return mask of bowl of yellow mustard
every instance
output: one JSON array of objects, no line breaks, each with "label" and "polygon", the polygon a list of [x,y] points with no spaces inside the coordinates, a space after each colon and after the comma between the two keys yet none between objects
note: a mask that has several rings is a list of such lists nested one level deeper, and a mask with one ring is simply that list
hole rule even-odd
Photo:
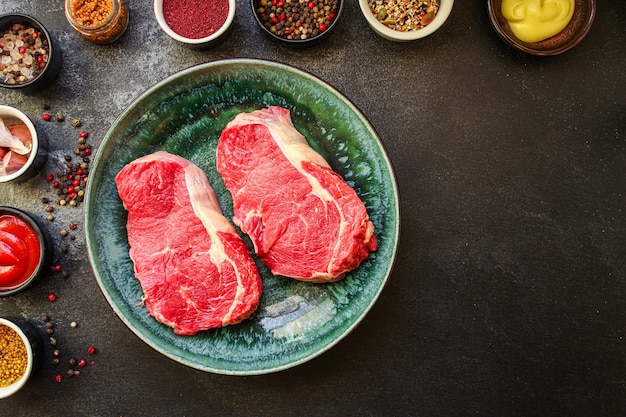
[{"label": "bowl of yellow mustard", "polygon": [[532,55],[545,56],[557,55],[569,50],[580,43],[590,30],[596,13],[596,0],[488,0],[488,8],[490,20],[494,28],[504,42],[515,49]]}]

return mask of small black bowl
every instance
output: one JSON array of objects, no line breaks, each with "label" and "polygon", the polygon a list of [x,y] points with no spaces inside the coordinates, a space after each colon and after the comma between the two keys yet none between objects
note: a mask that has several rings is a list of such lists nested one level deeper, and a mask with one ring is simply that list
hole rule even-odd
[{"label": "small black bowl", "polygon": [[[250,0],[252,11],[255,19],[258,25],[264,33],[277,42],[296,47],[310,46],[317,43],[328,36],[337,25],[343,11],[344,0],[336,0],[336,10],[332,11],[333,15],[330,19],[323,21],[325,27],[313,36],[303,38],[290,37],[281,34],[277,31],[271,29],[272,24],[266,22],[259,9],[263,7],[259,4],[261,0]],[[278,25],[288,22],[290,11],[283,9],[276,18]],[[293,7],[300,7],[300,4],[296,1]],[[318,0],[310,3],[318,3]],[[272,0],[267,0],[269,4]],[[284,16],[279,16],[284,12]],[[307,7],[307,1],[304,7]],[[318,24],[315,28],[319,28]]]},{"label": "small black bowl", "polygon": [[0,34],[6,32],[13,24],[22,24],[25,26],[34,28],[46,38],[48,45],[48,60],[45,67],[36,77],[29,81],[13,84],[6,83],[0,79],[0,87],[27,92],[37,91],[49,87],[59,74],[62,60],[60,50],[57,50],[50,35],[44,26],[37,20],[33,17],[24,14],[14,13],[10,14],[5,14],[0,16]]}]

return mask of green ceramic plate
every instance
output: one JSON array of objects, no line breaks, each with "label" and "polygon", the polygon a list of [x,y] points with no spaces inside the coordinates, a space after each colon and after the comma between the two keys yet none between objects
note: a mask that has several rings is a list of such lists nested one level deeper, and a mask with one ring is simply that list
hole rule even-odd
[{"label": "green ceramic plate", "polygon": [[[85,200],[85,225],[88,253],[97,282],[114,311],[135,334],[153,348],[172,359],[197,369],[223,374],[248,375],[274,372],[303,363],[330,349],[359,323],[375,302],[390,274],[397,250],[399,233],[399,203],[396,181],[390,161],[375,131],[360,111],[336,90],[314,76],[291,67],[272,62],[236,59],[206,63],[177,73],[155,85],[130,104],[108,131],[94,159]],[[263,293],[259,309],[247,320],[237,325],[204,332],[193,336],[177,336],[172,330],[153,319],[140,304],[143,292],[134,276],[125,227],[126,213],[117,194],[114,177],[124,165],[141,156],[159,150],[165,150],[191,160],[205,171],[219,199],[226,217],[232,219],[232,200],[215,168],[215,151],[218,138],[225,125],[239,112],[262,108],[270,105],[278,105],[291,109],[294,125],[360,195],[374,224],[379,247],[362,265],[339,282],[331,284],[311,284],[274,276],[258,261],[263,283]]]}]

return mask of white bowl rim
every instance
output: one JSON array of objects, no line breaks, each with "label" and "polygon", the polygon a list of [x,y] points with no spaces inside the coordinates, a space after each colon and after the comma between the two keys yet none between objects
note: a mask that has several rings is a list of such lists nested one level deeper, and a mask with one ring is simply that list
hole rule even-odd
[{"label": "white bowl rim", "polygon": [[358,0],[362,13],[372,28],[381,36],[390,40],[401,41],[410,41],[423,38],[433,33],[441,27],[449,17],[453,7],[454,0],[441,0],[438,12],[433,20],[428,25],[421,29],[412,31],[402,32],[389,28],[378,21],[369,8],[368,0]]},{"label": "white bowl rim", "polygon": [[0,183],[9,182],[19,177],[26,172],[29,167],[31,166],[37,155],[39,147],[39,142],[36,129],[30,118],[21,111],[13,107],[5,105],[0,105],[0,118],[3,116],[8,116],[19,119],[22,122],[29,128],[32,138],[32,148],[26,163],[17,171],[11,174],[5,175],[0,175]]},{"label": "white bowl rim", "polygon": [[5,398],[19,391],[26,383],[29,378],[33,368],[34,358],[32,347],[28,338],[22,329],[16,324],[10,320],[4,318],[0,318],[0,326],[4,325],[14,330],[19,335],[26,347],[28,359],[26,370],[23,375],[19,380],[8,386],[4,387],[0,387],[0,399]]},{"label": "white bowl rim", "polygon": [[218,30],[207,37],[195,39],[183,37],[172,30],[167,24],[163,15],[163,2],[168,0],[154,0],[154,13],[159,26],[172,38],[182,43],[193,45],[200,45],[214,40],[220,37],[225,32],[226,32],[231,25],[234,19],[236,6],[236,0],[228,0],[229,4],[229,10],[227,18],[223,25]]}]

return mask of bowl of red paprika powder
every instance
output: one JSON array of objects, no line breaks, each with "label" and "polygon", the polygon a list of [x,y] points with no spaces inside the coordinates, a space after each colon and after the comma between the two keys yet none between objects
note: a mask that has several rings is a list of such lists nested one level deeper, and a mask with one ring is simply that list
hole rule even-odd
[{"label": "bowl of red paprika powder", "polygon": [[236,8],[236,0],[214,0],[210,1],[200,0],[154,0],[154,11],[157,22],[164,32],[173,39],[193,49],[206,49],[217,45],[225,40],[232,26]]},{"label": "bowl of red paprika powder", "polygon": [[294,47],[309,46],[317,43],[328,36],[336,26],[343,10],[343,0],[250,0],[254,16],[258,24],[264,33],[277,42],[287,44]]},{"label": "bowl of red paprika powder", "polygon": [[37,277],[44,271],[49,259],[49,249],[50,245],[39,224],[31,215],[21,210],[5,206],[0,206],[0,256],[2,267],[0,271],[0,297],[13,295],[25,289],[34,282]]}]

